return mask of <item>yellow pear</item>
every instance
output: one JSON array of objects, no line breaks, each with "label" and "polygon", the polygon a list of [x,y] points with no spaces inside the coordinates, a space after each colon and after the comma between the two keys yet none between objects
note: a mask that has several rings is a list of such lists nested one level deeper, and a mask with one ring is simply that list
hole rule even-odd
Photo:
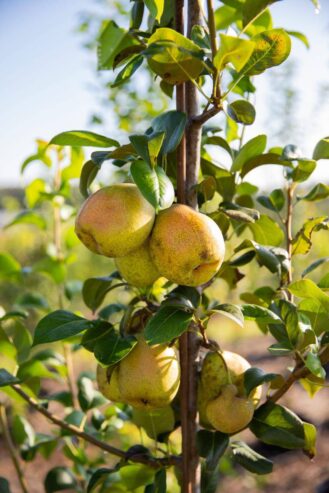
[{"label": "yellow pear", "polygon": [[109,367],[105,368],[98,364],[97,369],[97,382],[99,390],[106,398],[112,401],[117,402],[122,402],[121,394],[119,389],[118,382],[118,366],[113,367]]},{"label": "yellow pear", "polygon": [[216,399],[212,400],[207,404],[206,411],[206,415],[209,421],[214,428],[222,433],[233,434],[238,432],[247,426],[252,419],[254,411],[254,406],[252,400],[248,398],[238,396],[238,389],[235,385],[229,384],[223,387],[220,394]]},{"label": "yellow pear", "polygon": [[123,402],[127,403],[136,408],[147,409],[159,408],[167,406],[174,398],[179,388],[180,374],[180,369],[178,359],[174,348],[162,345],[149,346],[142,336],[137,336],[138,342],[132,350],[119,364],[118,377],[118,385]]},{"label": "yellow pear", "polygon": [[90,196],[81,207],[76,220],[75,230],[77,235],[85,246],[95,253],[111,257],[121,257],[129,254],[143,244],[150,234],[155,218],[155,210],[143,196],[135,184],[127,183],[122,183],[102,188]]},{"label": "yellow pear", "polygon": [[175,204],[169,208],[160,212],[156,219],[150,241],[150,248],[151,256],[160,274],[175,283],[188,286],[197,286],[208,282],[216,273],[222,264],[225,252],[225,247],[222,233],[214,221],[207,216],[194,210],[186,205]]},{"label": "yellow pear", "polygon": [[142,288],[150,287],[160,276],[160,275],[151,258],[149,248],[149,241],[146,241],[143,245],[126,256],[115,259],[116,266],[122,277],[130,284],[137,287]]}]

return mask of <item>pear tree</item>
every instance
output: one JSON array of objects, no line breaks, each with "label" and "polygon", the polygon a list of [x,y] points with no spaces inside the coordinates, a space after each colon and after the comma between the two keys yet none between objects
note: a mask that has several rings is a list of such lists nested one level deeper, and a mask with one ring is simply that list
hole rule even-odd
[{"label": "pear tree", "polygon": [[[43,488],[48,493],[69,489],[78,492],[210,493],[220,491],[223,459],[256,475],[271,474],[274,462],[247,445],[246,429],[260,442],[290,450],[300,450],[311,458],[316,454],[316,427],[279,402],[294,385],[301,384],[311,397],[325,385],[325,365],[329,362],[328,273],[318,280],[319,267],[326,268],[329,257],[316,254],[317,238],[328,230],[328,216],[296,215],[296,208],[325,203],[329,196],[328,184],[309,182],[320,160],[329,158],[329,138],[315,142],[312,156],[304,156],[289,140],[273,148],[264,133],[246,140],[246,129],[256,121],[255,95],[261,75],[288,60],[292,37],[309,45],[304,34],[273,25],[271,6],[276,0],[205,0],[133,0],[129,5],[129,22],[124,15],[103,21],[97,43],[98,68],[111,74],[111,89],[129,97],[131,88],[147,78],[168,107],[145,123],[145,131],[116,137],[85,130],[66,130],[47,142],[38,141],[36,153],[24,160],[22,174],[35,160],[43,163],[48,176],[31,181],[25,190],[26,209],[13,218],[6,228],[37,228],[43,243],[42,256],[31,265],[22,264],[10,253],[0,253],[0,281],[21,293],[0,317],[0,427],[23,493],[34,491],[24,474],[24,463],[41,455],[50,462]],[[250,322],[273,341],[268,350],[271,358],[285,357],[286,369],[278,373],[251,366],[241,355],[228,351],[220,341],[223,328],[229,322],[243,334],[245,324]],[[253,182],[253,170],[274,164],[285,180],[282,188],[262,189]],[[41,415],[51,424],[46,435],[29,423],[29,409]],[[0,492],[12,491],[12,478],[0,477]],[[28,287],[44,275],[48,278],[49,293],[40,280],[38,293]],[[61,451],[65,465],[50,463],[56,449]],[[239,286],[246,276],[254,276],[247,292]],[[60,386],[60,392],[46,391],[50,379]],[[99,172],[103,169],[111,170],[105,183]],[[81,282],[87,264],[91,276]]]}]

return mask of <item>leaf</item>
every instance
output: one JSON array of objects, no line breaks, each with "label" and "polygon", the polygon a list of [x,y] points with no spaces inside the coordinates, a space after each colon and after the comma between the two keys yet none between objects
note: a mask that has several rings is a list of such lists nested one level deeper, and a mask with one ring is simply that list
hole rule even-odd
[{"label": "leaf", "polygon": [[317,300],[322,306],[325,310],[329,311],[329,296],[324,293],[314,282],[309,279],[303,279],[290,284],[288,288],[291,293],[298,297],[303,298],[308,298]]},{"label": "leaf", "polygon": [[294,182],[299,183],[306,181],[311,175],[315,169],[316,167],[316,161],[314,160],[309,160],[305,159],[303,160],[298,160],[298,165],[290,172],[289,173],[290,176]]},{"label": "leaf", "polygon": [[265,150],[267,139],[266,135],[258,135],[250,140],[242,146],[241,150],[238,153],[233,162],[231,169],[232,172],[236,172],[241,170],[246,162],[252,158],[259,155]]},{"label": "leaf", "polygon": [[130,171],[136,184],[145,198],[150,202],[153,207],[157,210],[169,207],[174,202],[174,187],[162,168],[158,166],[152,169],[145,161],[134,161],[131,166]]},{"label": "leaf", "polygon": [[[301,276],[304,277],[308,274],[314,270],[318,267],[329,261],[329,257],[323,257],[325,258],[320,258],[311,263],[307,268],[303,271]],[[321,287],[322,289],[322,286],[318,286]]]},{"label": "leaf", "polygon": [[211,145],[218,146],[225,150],[229,155],[231,158],[232,156],[232,150],[229,145],[227,141],[223,138],[219,136],[209,136],[211,137],[206,137],[204,140],[204,145]]},{"label": "leaf", "polygon": [[245,27],[261,14],[268,6],[280,0],[246,0],[246,1],[243,5],[242,9],[243,19],[243,27]]},{"label": "leaf", "polygon": [[162,155],[168,154],[172,152],[176,149],[180,142],[184,133],[187,121],[187,117],[185,113],[178,111],[172,110],[161,114],[153,120],[150,128],[145,133],[150,137],[155,134],[164,132],[165,134],[161,150]]},{"label": "leaf", "polygon": [[93,132],[80,130],[74,130],[72,131],[68,131],[58,134],[50,140],[49,145],[56,144],[54,145],[68,146],[72,146],[76,147],[80,146],[91,147],[118,147],[119,143],[115,140],[101,135]]},{"label": "leaf", "polygon": [[115,64],[116,64],[118,55],[125,50],[139,43],[128,33],[123,29],[118,27],[115,22],[109,21],[105,26],[99,38],[98,43],[97,55],[98,57],[98,70],[106,70],[114,68]]},{"label": "leaf", "polygon": [[281,320],[279,316],[267,308],[261,306],[249,304],[246,304],[241,307],[245,319],[248,320],[258,321],[264,323],[271,324],[280,322]]},{"label": "leaf", "polygon": [[66,467],[55,467],[48,472],[44,482],[45,488],[46,493],[54,493],[60,491],[68,489],[77,491],[78,485],[76,479],[70,469]]},{"label": "leaf", "polygon": [[200,456],[205,458],[202,464],[201,479],[201,491],[205,493],[213,493],[217,490],[218,482],[218,466],[220,458],[222,457],[229,444],[229,439],[228,435],[218,432],[213,432],[206,430],[199,430],[197,433],[197,445]]},{"label": "leaf", "polygon": [[14,219],[9,222],[5,227],[6,228],[19,224],[31,224],[38,227],[39,228],[44,230],[47,226],[47,223],[43,216],[32,210],[25,210],[27,211],[23,211],[16,215]]},{"label": "leaf", "polygon": [[256,368],[250,368],[244,372],[244,376],[243,380],[246,393],[247,397],[253,389],[266,382],[270,382],[279,376],[274,373],[265,373],[262,369]]},{"label": "leaf", "polygon": [[276,189],[271,192],[269,196],[261,196],[257,197],[257,201],[264,207],[275,212],[280,211],[281,211],[284,206],[285,202],[285,196],[282,190],[280,189]]},{"label": "leaf", "polygon": [[231,63],[237,71],[241,70],[249,59],[254,49],[255,45],[252,41],[247,40],[222,34],[220,34],[220,46],[213,60],[214,65],[218,71],[222,71],[225,66],[229,63]]},{"label": "leaf", "polygon": [[264,31],[253,37],[251,41],[256,45],[250,58],[247,63],[243,68],[241,74],[251,76],[260,74],[271,67],[279,65],[287,59],[290,53],[291,47],[291,41],[289,36],[284,29],[272,29],[274,30]]},{"label": "leaf", "polygon": [[145,337],[149,345],[158,344],[168,342],[178,337],[187,330],[192,320],[192,314],[173,307],[164,306],[159,308],[158,312],[149,319],[145,328]]},{"label": "leaf", "polygon": [[231,443],[233,455],[236,462],[249,471],[256,474],[262,475],[271,473],[273,469],[273,462],[259,454],[249,447],[246,443],[239,441],[235,441]]},{"label": "leaf", "polygon": [[223,30],[230,26],[230,25],[241,17],[241,14],[238,9],[225,5],[223,6],[218,8],[215,12],[215,20],[216,30]]},{"label": "leaf", "polygon": [[305,366],[309,369],[311,373],[317,377],[324,379],[326,378],[326,374],[325,370],[322,365],[321,361],[318,355],[311,352],[309,352],[306,357]]},{"label": "leaf", "polygon": [[296,31],[290,31],[290,30],[286,32],[291,36],[296,38],[300,40],[306,47],[308,50],[310,47],[310,45],[307,36],[303,33]]},{"label": "leaf", "polygon": [[227,110],[228,116],[238,123],[241,123],[245,125],[250,125],[254,122],[256,115],[256,110],[252,104],[245,100],[238,100],[228,105]]},{"label": "leaf", "polygon": [[[94,312],[99,308],[103,301],[107,293],[116,286],[111,285],[116,279],[117,281],[118,277],[115,273],[109,276],[89,278],[84,282],[82,290],[82,296],[85,304]],[[122,283],[119,284],[122,285]]]},{"label": "leaf", "polygon": [[8,253],[0,253],[0,279],[6,279],[17,278],[17,276],[21,271],[21,267],[17,260],[10,254]]},{"label": "leaf", "polygon": [[111,86],[113,88],[118,87],[122,85],[128,81],[143,63],[143,57],[139,55],[137,55],[130,60],[123,69],[119,72]]},{"label": "leaf", "polygon": [[324,290],[328,290],[329,288],[329,273],[325,274],[318,283],[318,287],[319,287]]},{"label": "leaf", "polygon": [[316,442],[317,432],[316,428],[313,424],[305,422],[303,424],[304,429],[305,441],[305,443],[304,450],[311,459],[316,455]]},{"label": "leaf", "polygon": [[17,383],[20,383],[20,380],[16,377],[10,374],[6,369],[2,368],[0,368],[0,388],[3,387],[10,386]]},{"label": "leaf", "polygon": [[267,444],[282,447],[288,449],[303,449],[305,446],[305,437],[303,423],[297,415],[287,408],[271,402],[268,402],[258,408],[255,412],[254,417],[250,425],[251,431],[262,441]]},{"label": "leaf", "polygon": [[270,153],[261,154],[251,158],[246,161],[242,166],[240,174],[242,178],[246,176],[249,172],[257,168],[264,165],[278,165],[285,166],[289,165],[291,168],[291,164],[286,162],[282,160],[281,156],[273,152],[268,152]]},{"label": "leaf", "polygon": [[156,20],[160,22],[160,20],[164,10],[165,2],[164,0],[145,0],[145,4],[148,9],[150,13],[155,19]]},{"label": "leaf", "polygon": [[220,304],[211,309],[211,313],[220,313],[230,319],[236,322],[240,327],[244,328],[244,317],[241,308],[237,305],[235,305],[226,303],[224,304]]},{"label": "leaf", "polygon": [[142,159],[149,164],[152,169],[156,165],[156,159],[158,156],[164,139],[165,133],[163,132],[157,132],[150,135],[150,136],[146,134],[142,135],[133,135],[129,137],[131,143],[134,147]]},{"label": "leaf", "polygon": [[325,199],[329,197],[329,186],[322,183],[319,183],[313,187],[305,196],[298,196],[297,199],[300,200],[304,200],[312,202],[313,201],[317,201]]},{"label": "leaf", "polygon": [[284,234],[282,230],[278,224],[272,219],[266,215],[261,215],[259,219],[255,223],[248,224],[248,228],[251,230],[255,241],[262,245],[267,245],[280,246],[284,239]]},{"label": "leaf", "polygon": [[329,159],[329,137],[326,137],[322,139],[317,143],[313,152],[313,159],[317,160],[324,159]]},{"label": "leaf", "polygon": [[293,247],[292,251],[292,255],[302,254],[304,255],[308,253],[312,247],[312,243],[311,238],[313,233],[322,230],[328,230],[329,226],[329,219],[325,215],[320,217],[307,220],[301,229],[294,238],[292,243]]},{"label": "leaf", "polygon": [[103,365],[108,366],[113,365],[117,363],[127,356],[137,343],[137,340],[132,336],[122,337],[117,331],[113,330],[107,332],[104,336],[97,341],[94,347],[94,354],[96,359]]},{"label": "leaf", "polygon": [[102,395],[102,394],[94,389],[93,381],[85,376],[81,376],[78,381],[78,400],[82,411],[86,412],[91,409],[95,407],[101,406],[101,405],[106,403],[106,399]]},{"label": "leaf", "polygon": [[100,169],[100,166],[93,161],[89,160],[84,164],[82,169],[81,171],[79,187],[80,192],[84,198],[87,198],[89,194],[89,188],[92,183],[97,175]]},{"label": "leaf", "polygon": [[0,493],[11,493],[11,491],[9,483],[7,479],[3,477],[0,477]]},{"label": "leaf", "polygon": [[62,340],[78,334],[92,326],[92,321],[86,319],[76,315],[74,313],[63,310],[57,310],[47,315],[42,319],[39,322],[36,327],[34,335],[33,346]]},{"label": "leaf", "polygon": [[104,483],[109,474],[114,473],[115,469],[104,468],[100,468],[95,471],[91,476],[87,487],[87,493],[91,493],[96,490],[96,488]]}]

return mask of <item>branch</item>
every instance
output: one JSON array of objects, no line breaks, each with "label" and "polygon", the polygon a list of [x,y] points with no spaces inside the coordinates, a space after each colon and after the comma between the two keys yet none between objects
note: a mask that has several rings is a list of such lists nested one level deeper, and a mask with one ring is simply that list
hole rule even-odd
[{"label": "branch", "polygon": [[211,108],[198,115],[193,116],[190,121],[191,123],[201,127],[204,123],[205,123],[211,118],[216,115],[222,110],[222,105],[217,105],[219,106],[214,106]]},{"label": "branch", "polygon": [[174,465],[176,466],[180,464],[180,457],[176,456],[169,456],[165,458],[158,458],[144,454],[131,455],[118,448],[112,446],[83,431],[79,428],[62,420],[62,419],[48,411],[42,404],[32,397],[30,397],[18,384],[14,384],[10,387],[17,393],[34,409],[40,413],[50,421],[61,428],[79,437],[101,449],[124,460],[144,464],[154,468],[160,468]]},{"label": "branch", "polygon": [[23,493],[29,493],[29,491],[20,462],[20,460],[10,434],[9,428],[6,411],[4,405],[0,405],[0,422],[4,439],[11,457],[14,467],[16,471],[19,482]]},{"label": "branch", "polygon": [[[311,374],[311,372],[303,363],[299,362],[296,365],[293,371],[285,381],[281,387],[277,390],[270,396],[269,396],[267,400],[273,402],[277,402],[290,388],[295,382],[302,378],[304,378]],[[329,362],[329,345],[324,347],[321,353],[319,353],[320,360],[323,365]]]},{"label": "branch", "polygon": [[[292,229],[293,207],[293,200],[295,188],[295,184],[290,183],[287,190],[287,213],[286,218],[284,222],[286,231],[286,246],[288,254],[289,263],[288,276],[287,282],[289,285],[292,281],[292,269],[291,265],[292,255],[292,243],[293,239],[292,234]],[[291,302],[293,299],[292,295],[289,291],[288,297]]]}]

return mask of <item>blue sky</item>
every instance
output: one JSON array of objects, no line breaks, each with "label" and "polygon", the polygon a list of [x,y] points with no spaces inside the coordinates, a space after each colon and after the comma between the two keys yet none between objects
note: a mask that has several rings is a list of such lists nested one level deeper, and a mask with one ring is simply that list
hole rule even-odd
[{"label": "blue sky", "polygon": [[[81,11],[95,8],[96,0],[0,0],[0,56],[1,64],[0,93],[0,126],[1,163],[0,184],[16,184],[20,182],[19,169],[24,157],[33,152],[35,137],[49,139],[58,132],[71,129],[86,129],[90,114],[98,110],[96,94],[90,89],[96,81],[92,70],[97,58],[81,48],[81,38],[75,31]],[[329,134],[329,122],[324,109],[329,110],[329,105],[324,101],[320,103],[317,96],[320,85],[329,80],[329,1],[323,0],[321,14],[315,15],[311,0],[284,0],[271,7],[276,26],[304,32],[310,40],[311,48],[308,52],[299,41],[293,41],[292,58],[300,62],[294,83],[300,90],[300,106],[298,112],[298,122],[301,132],[301,146],[306,154],[310,152],[319,138]],[[255,125],[250,134],[267,133],[267,123],[270,113],[268,94],[273,81],[265,75],[259,77],[257,102],[258,116]],[[109,135],[117,130],[107,127]],[[323,173],[323,166],[319,172]]]}]

